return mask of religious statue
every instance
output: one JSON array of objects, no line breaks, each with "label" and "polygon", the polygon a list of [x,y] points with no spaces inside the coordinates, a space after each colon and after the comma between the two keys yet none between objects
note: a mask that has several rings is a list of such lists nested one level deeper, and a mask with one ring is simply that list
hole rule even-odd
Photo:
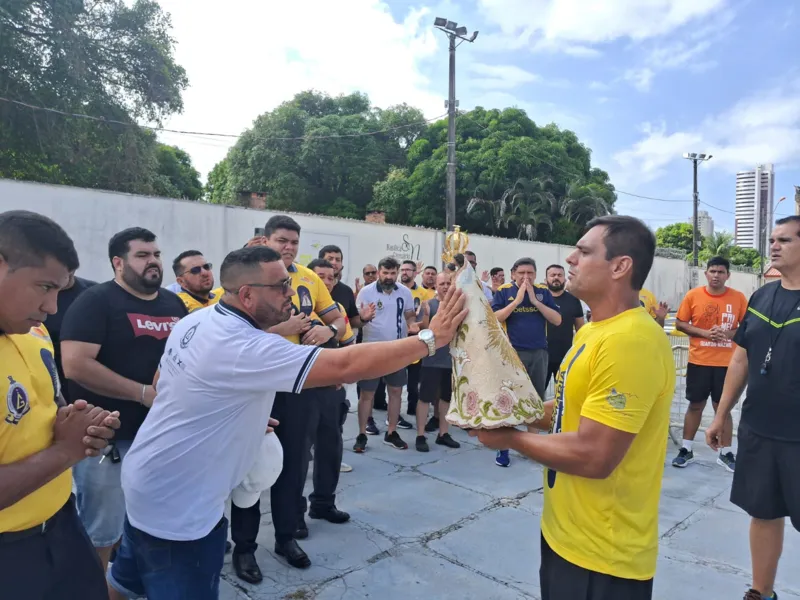
[{"label": "religious statue", "polygon": [[446,239],[443,260],[453,273],[453,283],[467,295],[468,314],[450,345],[450,353],[453,361],[452,380],[453,393],[446,419],[449,423],[464,429],[488,429],[529,424],[544,417],[543,404],[516,352],[511,345],[503,326],[497,319],[484,294],[481,283],[472,267],[462,254],[468,249],[469,237],[456,226]]}]

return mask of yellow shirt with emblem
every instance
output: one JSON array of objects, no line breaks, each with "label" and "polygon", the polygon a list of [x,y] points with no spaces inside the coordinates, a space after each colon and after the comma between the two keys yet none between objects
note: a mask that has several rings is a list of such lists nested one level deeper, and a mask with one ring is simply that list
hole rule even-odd
[{"label": "yellow shirt with emblem", "polygon": [[[0,335],[0,395],[5,399],[4,418],[0,425],[0,464],[4,465],[14,463],[49,447],[53,441],[53,427],[57,410],[56,398],[59,391],[58,377],[53,356],[53,346],[46,328],[40,325],[24,335]],[[0,532],[19,531],[41,524],[62,508],[69,498],[72,486],[71,469],[66,471],[8,508],[0,511]]]},{"label": "yellow shirt with emblem", "polygon": [[[292,302],[295,310],[304,313],[311,318],[313,313],[320,317],[338,308],[324,284],[315,272],[295,262],[289,270],[293,288],[296,293],[292,297]],[[300,335],[284,336],[289,342],[300,344]]]},{"label": "yellow shirt with emblem", "polygon": [[210,292],[208,301],[204,303],[196,298],[194,295],[184,291],[182,291],[177,294],[184,303],[189,313],[193,312],[195,310],[217,304],[224,293],[224,289],[222,287],[218,287]]},{"label": "yellow shirt with emblem", "polygon": [[655,296],[652,292],[644,288],[639,291],[639,298],[641,306],[645,309],[652,318],[656,319],[656,310],[658,306],[657,300]]},{"label": "yellow shirt with emblem", "polygon": [[[350,321],[342,304],[340,303],[336,303],[338,308],[344,319],[345,323],[345,331],[339,341],[339,346],[344,346],[352,344],[356,339],[350,324]],[[316,313],[312,312],[311,319],[321,321]]]},{"label": "yellow shirt with emblem", "polygon": [[582,417],[636,435],[625,456],[610,476],[604,479],[590,479],[545,469],[544,501],[542,532],[548,544],[562,558],[585,569],[626,579],[647,580],[655,575],[658,547],[658,513],[670,414],[675,382],[675,369],[670,344],[660,327],[642,308],[634,308],[604,321],[588,323],[576,333],[573,345],[561,363],[556,384],[556,409],[552,432],[576,432]]}]

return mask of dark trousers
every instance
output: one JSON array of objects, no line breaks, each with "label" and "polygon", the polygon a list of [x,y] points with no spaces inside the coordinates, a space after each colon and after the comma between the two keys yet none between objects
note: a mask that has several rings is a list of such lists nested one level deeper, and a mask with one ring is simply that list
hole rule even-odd
[{"label": "dark trousers", "polygon": [[421,360],[420,362],[407,366],[407,415],[416,415],[416,409],[419,398],[419,394],[420,374],[422,366]]},{"label": "dark trousers", "polygon": [[233,554],[251,554],[256,552],[257,546],[256,539],[259,532],[261,516],[260,503],[260,499],[253,506],[246,508],[237,507],[232,501],[231,506],[231,518],[230,522],[231,532],[231,537],[234,545]]},{"label": "dark trousers", "polygon": [[[339,390],[329,387],[314,390],[318,398],[310,414],[307,448],[303,465],[303,482],[307,478],[310,461],[311,448],[314,447],[313,458],[314,467],[313,474],[313,490],[308,499],[314,512],[325,512],[335,507],[335,492],[339,481],[343,450],[342,427],[342,411],[347,414],[346,393],[343,388]],[[307,509],[306,497],[300,493],[299,500],[299,512],[301,519]]]},{"label": "dark trousers", "polygon": [[104,574],[99,558],[77,515],[73,496],[64,507],[52,517],[44,533],[37,532],[23,537],[18,533],[0,533],[0,596],[5,600],[104,600],[108,598]]}]

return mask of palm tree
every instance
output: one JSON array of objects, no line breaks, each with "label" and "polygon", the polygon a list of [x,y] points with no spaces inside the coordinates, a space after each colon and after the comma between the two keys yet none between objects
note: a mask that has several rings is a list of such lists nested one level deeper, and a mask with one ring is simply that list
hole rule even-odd
[{"label": "palm tree", "polygon": [[510,204],[504,218],[504,223],[507,228],[515,228],[519,239],[525,238],[534,241],[537,237],[539,228],[543,225],[551,229],[553,225],[550,213],[556,201],[553,195],[547,188],[550,180],[537,178],[529,180],[522,178],[517,180],[513,186],[504,192],[504,198],[510,198]]},{"label": "palm tree", "polygon": [[708,251],[711,256],[720,256],[724,258],[729,258],[733,244],[734,238],[733,234],[725,231],[718,231],[720,232],[715,232],[710,236],[704,238],[703,249]]},{"label": "palm tree", "polygon": [[595,217],[608,215],[612,212],[605,201],[593,188],[578,180],[574,180],[568,186],[560,208],[560,214],[573,222],[584,225]]}]

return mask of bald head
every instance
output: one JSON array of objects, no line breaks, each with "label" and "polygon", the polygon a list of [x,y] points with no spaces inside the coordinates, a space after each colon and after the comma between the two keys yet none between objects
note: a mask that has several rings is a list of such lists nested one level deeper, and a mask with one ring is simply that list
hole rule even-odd
[{"label": "bald head", "polygon": [[443,271],[437,275],[436,280],[435,286],[437,295],[440,300],[446,295],[450,288],[452,284],[452,272]]}]

